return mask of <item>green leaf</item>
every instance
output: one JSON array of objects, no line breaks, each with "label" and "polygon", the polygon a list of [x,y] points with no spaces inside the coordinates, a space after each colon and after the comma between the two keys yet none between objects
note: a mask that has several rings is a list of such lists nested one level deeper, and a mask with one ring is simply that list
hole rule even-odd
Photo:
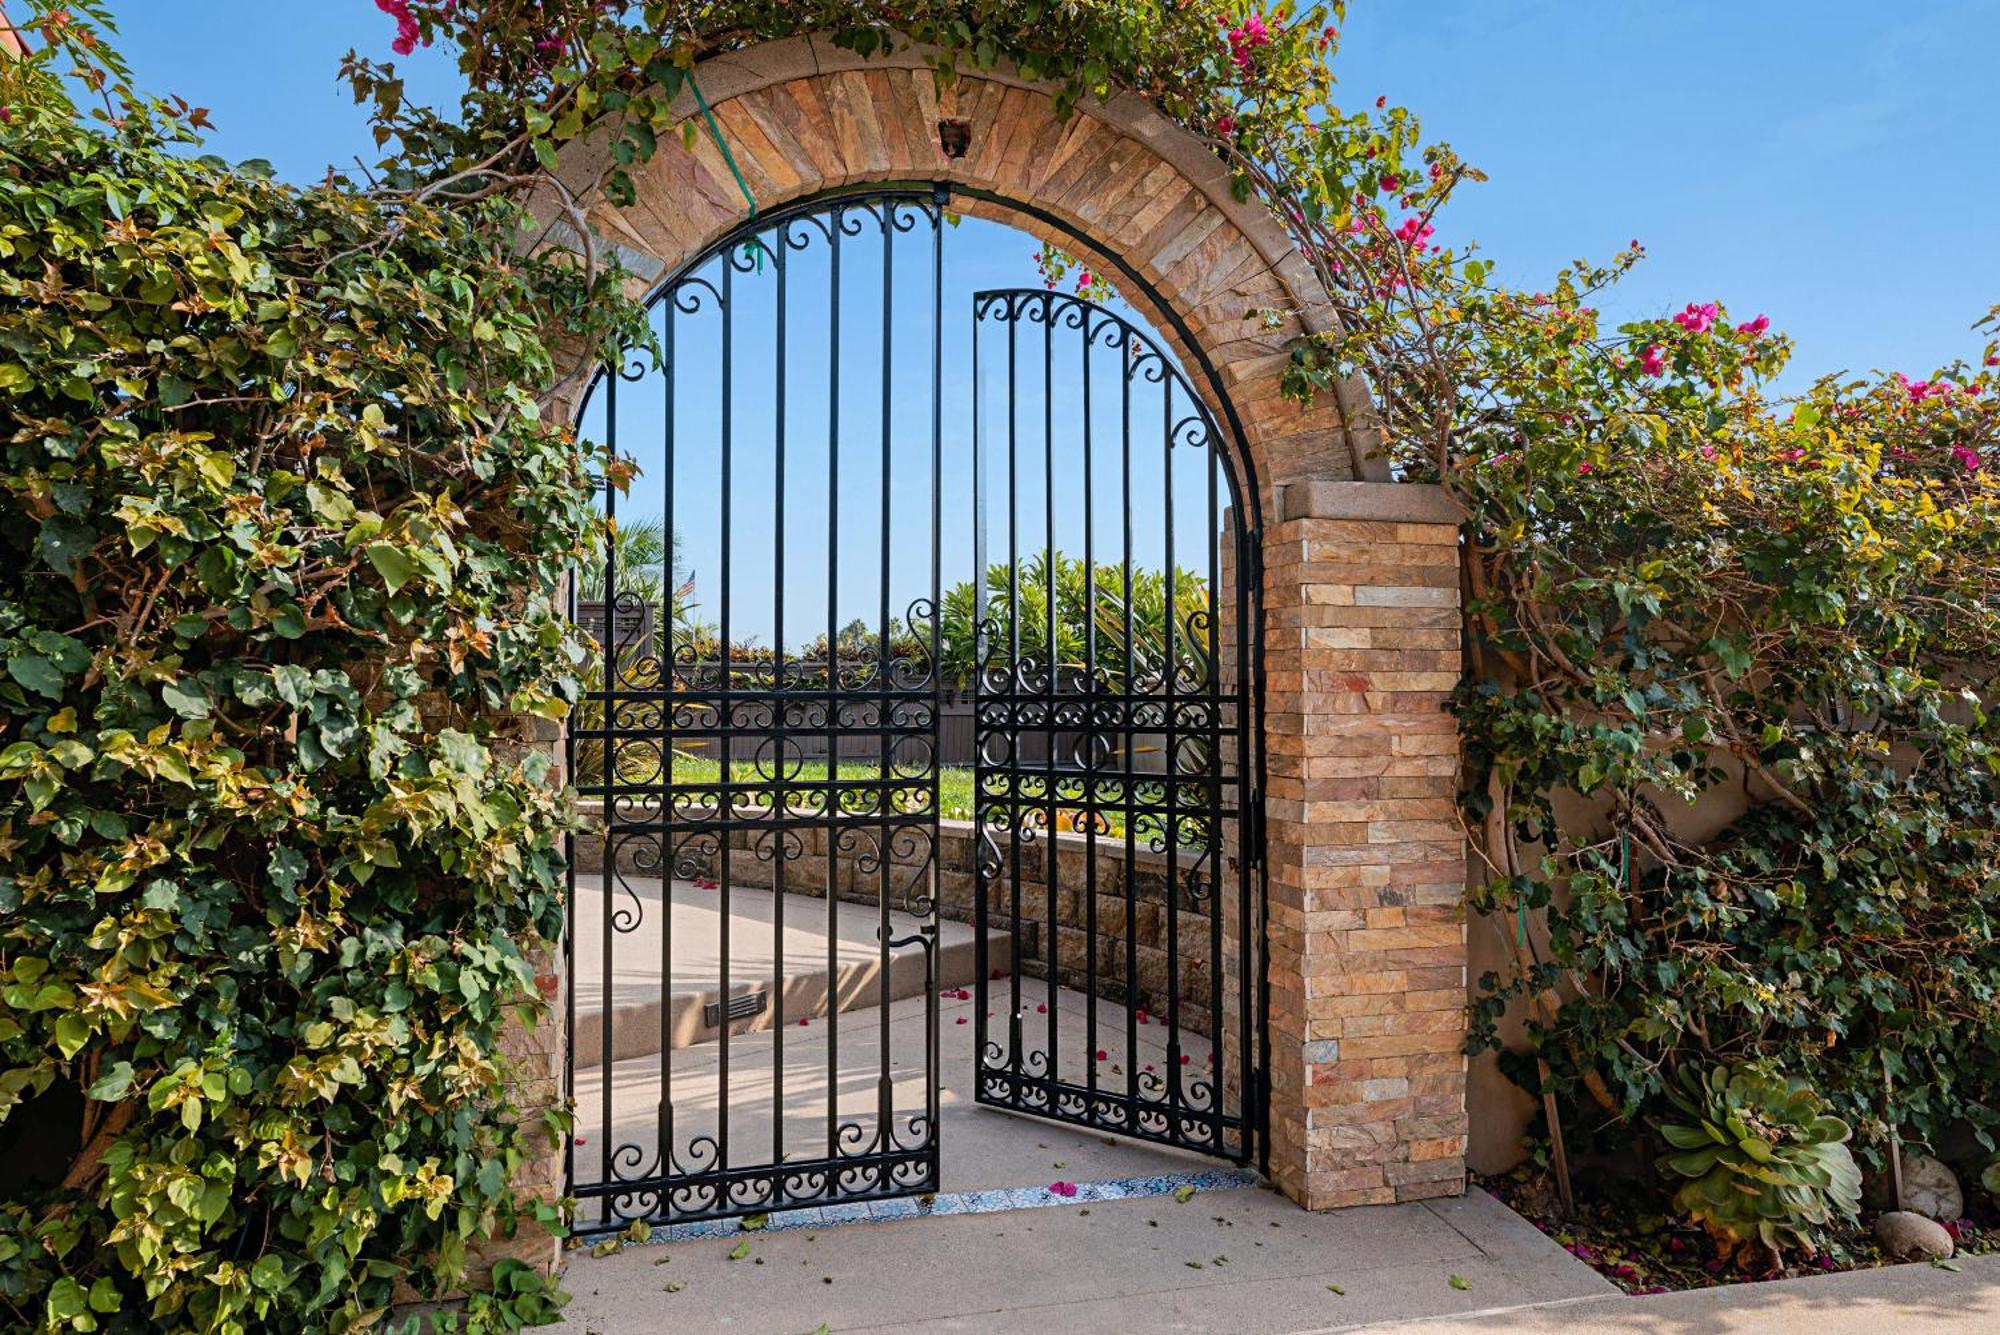
[{"label": "green leaf", "polygon": [[52,661],[40,654],[22,653],[11,656],[7,661],[8,674],[24,687],[52,699],[61,699],[65,678]]},{"label": "green leaf", "polygon": [[1448,1276],[1448,1285],[1455,1290],[1464,1291],[1470,1290],[1471,1284],[1461,1276],[1455,1273]]},{"label": "green leaf", "polygon": [[211,702],[204,686],[197,678],[190,677],[162,684],[161,692],[164,703],[184,718],[195,719],[208,717],[211,711]]},{"label": "green leaf", "polygon": [[382,577],[391,594],[397,593],[416,575],[418,568],[416,561],[401,548],[386,542],[375,542],[366,547],[366,554],[370,562]]},{"label": "green leaf", "polygon": [[47,1309],[52,1316],[65,1320],[71,1320],[84,1315],[88,1308],[88,1300],[85,1290],[73,1279],[67,1275],[59,1277],[50,1288],[47,1300]]}]

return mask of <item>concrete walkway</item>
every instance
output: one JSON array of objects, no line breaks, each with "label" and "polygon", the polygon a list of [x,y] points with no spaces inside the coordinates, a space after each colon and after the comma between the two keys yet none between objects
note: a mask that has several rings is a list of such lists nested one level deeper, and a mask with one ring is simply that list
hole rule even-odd
[{"label": "concrete walkway", "polygon": [[2000,1256],[1960,1258],[1957,1273],[1923,1263],[1764,1283],[1737,1285],[1641,1298],[1616,1297],[1532,1308],[1482,1312],[1443,1320],[1420,1320],[1393,1325],[1396,1335],[1598,1335],[1872,1335],[1896,1335],[1901,1332],[2000,1332]]},{"label": "concrete walkway", "polygon": [[1184,1203],[1168,1198],[761,1234],[630,1249],[601,1259],[575,1254],[563,1281],[573,1295],[564,1329],[606,1335],[718,1330],[788,1335],[817,1331],[1057,1333],[1110,1331],[1256,1333],[1389,1330],[1401,1335],[1892,1335],[2000,1331],[2000,1257],[1963,1258],[1958,1273],[1920,1264],[1640,1298],[1625,1296],[1484,1193],[1453,1200],[1308,1215],[1264,1188],[1201,1192]]},{"label": "concrete walkway", "polygon": [[[1613,1295],[1610,1285],[1489,1196],[1309,1215],[1264,1187],[1245,1187],[1139,1200],[769,1233],[627,1249],[600,1259],[576,1253],[563,1282],[574,1295],[565,1326],[599,1335],[719,1329],[771,1335],[818,1330],[1022,1332],[1292,1332]],[[740,1242],[748,1254],[729,1259]]]}]

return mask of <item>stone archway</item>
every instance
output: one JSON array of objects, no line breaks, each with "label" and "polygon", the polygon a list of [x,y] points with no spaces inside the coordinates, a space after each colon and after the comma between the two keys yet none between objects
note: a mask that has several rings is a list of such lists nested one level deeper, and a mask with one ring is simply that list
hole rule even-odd
[{"label": "stone archway", "polygon": [[[1056,118],[1050,90],[1004,68],[964,73],[942,94],[922,48],[865,60],[814,36],[719,55],[697,67],[702,93],[760,210],[867,182],[950,182],[954,208],[1008,223],[1145,282],[1158,302],[1140,301],[1216,414],[1240,438],[1257,482],[1264,611],[1264,861],[1267,892],[1269,1173],[1292,1198],[1313,1209],[1457,1194],[1463,1183],[1465,1057],[1464,850],[1456,815],[1458,736],[1442,704],[1459,677],[1457,516],[1438,489],[1390,483],[1372,448],[1365,397],[1350,391],[1304,408],[1279,392],[1290,339],[1328,316],[1309,269],[1268,214],[1231,198],[1225,172],[1201,143],[1134,94],[1078,106],[1067,121]],[[742,223],[749,208],[721,151],[705,133],[687,147],[674,137],[637,174],[634,206],[593,205],[591,223],[647,289]],[[595,178],[587,146],[563,165],[566,178]],[[942,123],[965,135],[962,155],[945,151]],[[1273,325],[1250,315],[1265,308],[1291,313]],[[692,93],[682,93],[684,116],[701,115]]]}]

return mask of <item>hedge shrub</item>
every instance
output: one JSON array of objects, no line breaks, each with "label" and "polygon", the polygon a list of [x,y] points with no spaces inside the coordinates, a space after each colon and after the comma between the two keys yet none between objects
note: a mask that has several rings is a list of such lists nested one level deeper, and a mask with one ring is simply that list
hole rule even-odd
[{"label": "hedge shrub", "polygon": [[[192,133],[171,108],[128,104],[117,126],[82,121],[39,67],[9,70],[0,170],[0,1156],[0,1325],[12,1329],[269,1331],[343,1329],[378,1317],[403,1282],[434,1293],[458,1281],[470,1240],[556,1219],[553,1206],[516,1197],[511,1171],[561,1128],[520,1119],[505,1097],[498,1031],[542,1009],[530,950],[559,932],[566,812],[545,751],[506,744],[506,719],[564,713],[579,652],[554,602],[559,578],[592,532],[590,460],[571,435],[542,421],[534,394],[556,378],[549,332],[586,328],[598,294],[563,266],[520,259],[513,206],[497,199],[430,209],[337,182],[302,191],[192,152]],[[474,1320],[533,1317],[549,1300],[517,1266]]]}]

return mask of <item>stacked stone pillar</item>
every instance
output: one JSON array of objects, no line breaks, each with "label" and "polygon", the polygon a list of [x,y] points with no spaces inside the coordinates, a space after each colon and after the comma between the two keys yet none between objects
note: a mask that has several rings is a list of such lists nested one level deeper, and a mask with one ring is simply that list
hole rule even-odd
[{"label": "stacked stone pillar", "polygon": [[1459,739],[1444,702],[1461,674],[1457,515],[1440,489],[1359,482],[1301,481],[1281,488],[1278,522],[1267,527],[1264,547],[1267,792],[1270,1172],[1284,1192],[1313,1210],[1459,1194],[1464,1180],[1465,997],[1464,848],[1456,804]]}]

